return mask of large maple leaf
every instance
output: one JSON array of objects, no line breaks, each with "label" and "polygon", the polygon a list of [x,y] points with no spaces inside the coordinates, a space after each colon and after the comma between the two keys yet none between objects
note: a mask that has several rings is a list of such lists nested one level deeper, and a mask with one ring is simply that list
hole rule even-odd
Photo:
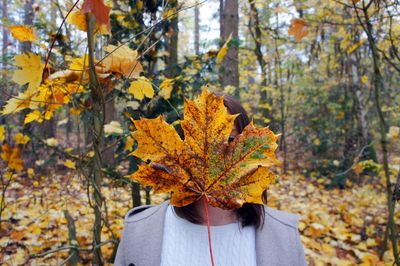
[{"label": "large maple leaf", "polygon": [[205,88],[199,98],[193,101],[185,99],[184,112],[184,120],[180,121],[184,134],[184,141],[180,138],[173,126],[164,121],[163,116],[153,119],[142,119],[134,121],[135,128],[138,129],[132,134],[138,143],[138,148],[131,154],[140,158],[147,163],[140,165],[138,170],[129,177],[138,181],[144,185],[153,187],[156,193],[165,192],[172,192],[171,204],[175,206],[185,206],[205,196],[212,206],[228,209],[237,208],[246,202],[262,204],[262,193],[275,178],[268,168],[278,162],[274,153],[277,146],[276,142],[278,137],[269,128],[257,128],[251,123],[231,142],[227,142],[231,133],[236,115],[230,115],[223,103],[223,97],[218,97]]}]

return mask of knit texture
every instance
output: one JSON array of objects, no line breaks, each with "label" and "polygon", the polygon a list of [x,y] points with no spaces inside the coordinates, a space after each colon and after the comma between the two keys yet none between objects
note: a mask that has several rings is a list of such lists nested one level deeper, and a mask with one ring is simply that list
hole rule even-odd
[{"label": "knit texture", "polygon": [[[161,259],[161,266],[204,266],[211,265],[207,230],[207,226],[195,224],[177,216],[174,212],[173,208],[170,204],[167,209],[165,218]],[[220,226],[211,226],[211,236],[213,248],[214,261],[216,266],[256,266],[255,235],[255,230],[254,226],[241,227],[239,222]]]}]

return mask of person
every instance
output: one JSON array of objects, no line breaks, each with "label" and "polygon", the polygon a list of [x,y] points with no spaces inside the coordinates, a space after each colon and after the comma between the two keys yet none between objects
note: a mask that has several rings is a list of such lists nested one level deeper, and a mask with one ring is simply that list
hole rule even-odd
[{"label": "person", "polygon": [[[124,226],[115,260],[115,265],[120,266],[198,266],[211,265],[205,212],[203,199],[183,207],[174,207],[167,201],[161,204],[141,206],[132,209],[125,215]],[[235,210],[225,210],[208,205],[208,212],[211,229],[212,250],[215,265],[225,266],[302,266],[307,265],[304,251],[298,229],[298,215],[266,207],[267,195],[265,190],[262,197],[265,205],[246,203],[240,208]],[[231,96],[215,93],[218,97],[224,95],[224,104],[230,114],[239,114],[234,122],[234,127],[230,135],[229,142],[238,135],[250,122],[248,115],[241,103]]]}]

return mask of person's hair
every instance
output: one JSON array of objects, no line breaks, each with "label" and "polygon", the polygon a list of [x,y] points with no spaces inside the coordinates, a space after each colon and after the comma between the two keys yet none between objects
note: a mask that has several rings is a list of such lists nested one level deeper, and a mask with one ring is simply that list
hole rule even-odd
[{"label": "person's hair", "polygon": [[[236,209],[236,212],[242,227],[253,225],[257,228],[261,228],[264,222],[265,216],[265,210],[262,204],[244,203],[240,208]],[[232,96],[221,93],[213,93],[217,96],[224,96],[224,104],[230,114],[241,114],[236,117],[234,122],[239,134],[244,130],[244,129],[250,122],[248,115],[246,111],[239,101]],[[200,224],[203,222],[202,218],[198,214],[195,207],[194,202],[188,205],[183,207],[175,207],[174,205],[174,210],[177,215],[191,222],[196,224]],[[262,195],[262,199],[265,205],[267,203],[267,191],[265,190]]]}]

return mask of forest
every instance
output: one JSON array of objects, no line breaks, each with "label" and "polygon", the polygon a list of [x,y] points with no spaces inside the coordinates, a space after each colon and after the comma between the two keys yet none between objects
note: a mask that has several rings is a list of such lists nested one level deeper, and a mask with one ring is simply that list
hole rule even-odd
[{"label": "forest", "polygon": [[[298,227],[308,265],[400,265],[400,74],[400,1],[394,0],[158,0],[1,0],[0,145],[0,265],[113,265],[124,225],[124,217],[131,208],[151,204],[159,204],[171,198],[170,191],[134,178],[149,158],[140,148],[140,121],[155,121],[179,129],[187,124],[185,107],[207,90],[235,97],[244,106],[256,128],[267,128],[278,136],[276,151],[277,162],[269,168],[276,178],[268,188],[267,206],[299,215]],[[169,145],[177,145],[172,139]]]}]

